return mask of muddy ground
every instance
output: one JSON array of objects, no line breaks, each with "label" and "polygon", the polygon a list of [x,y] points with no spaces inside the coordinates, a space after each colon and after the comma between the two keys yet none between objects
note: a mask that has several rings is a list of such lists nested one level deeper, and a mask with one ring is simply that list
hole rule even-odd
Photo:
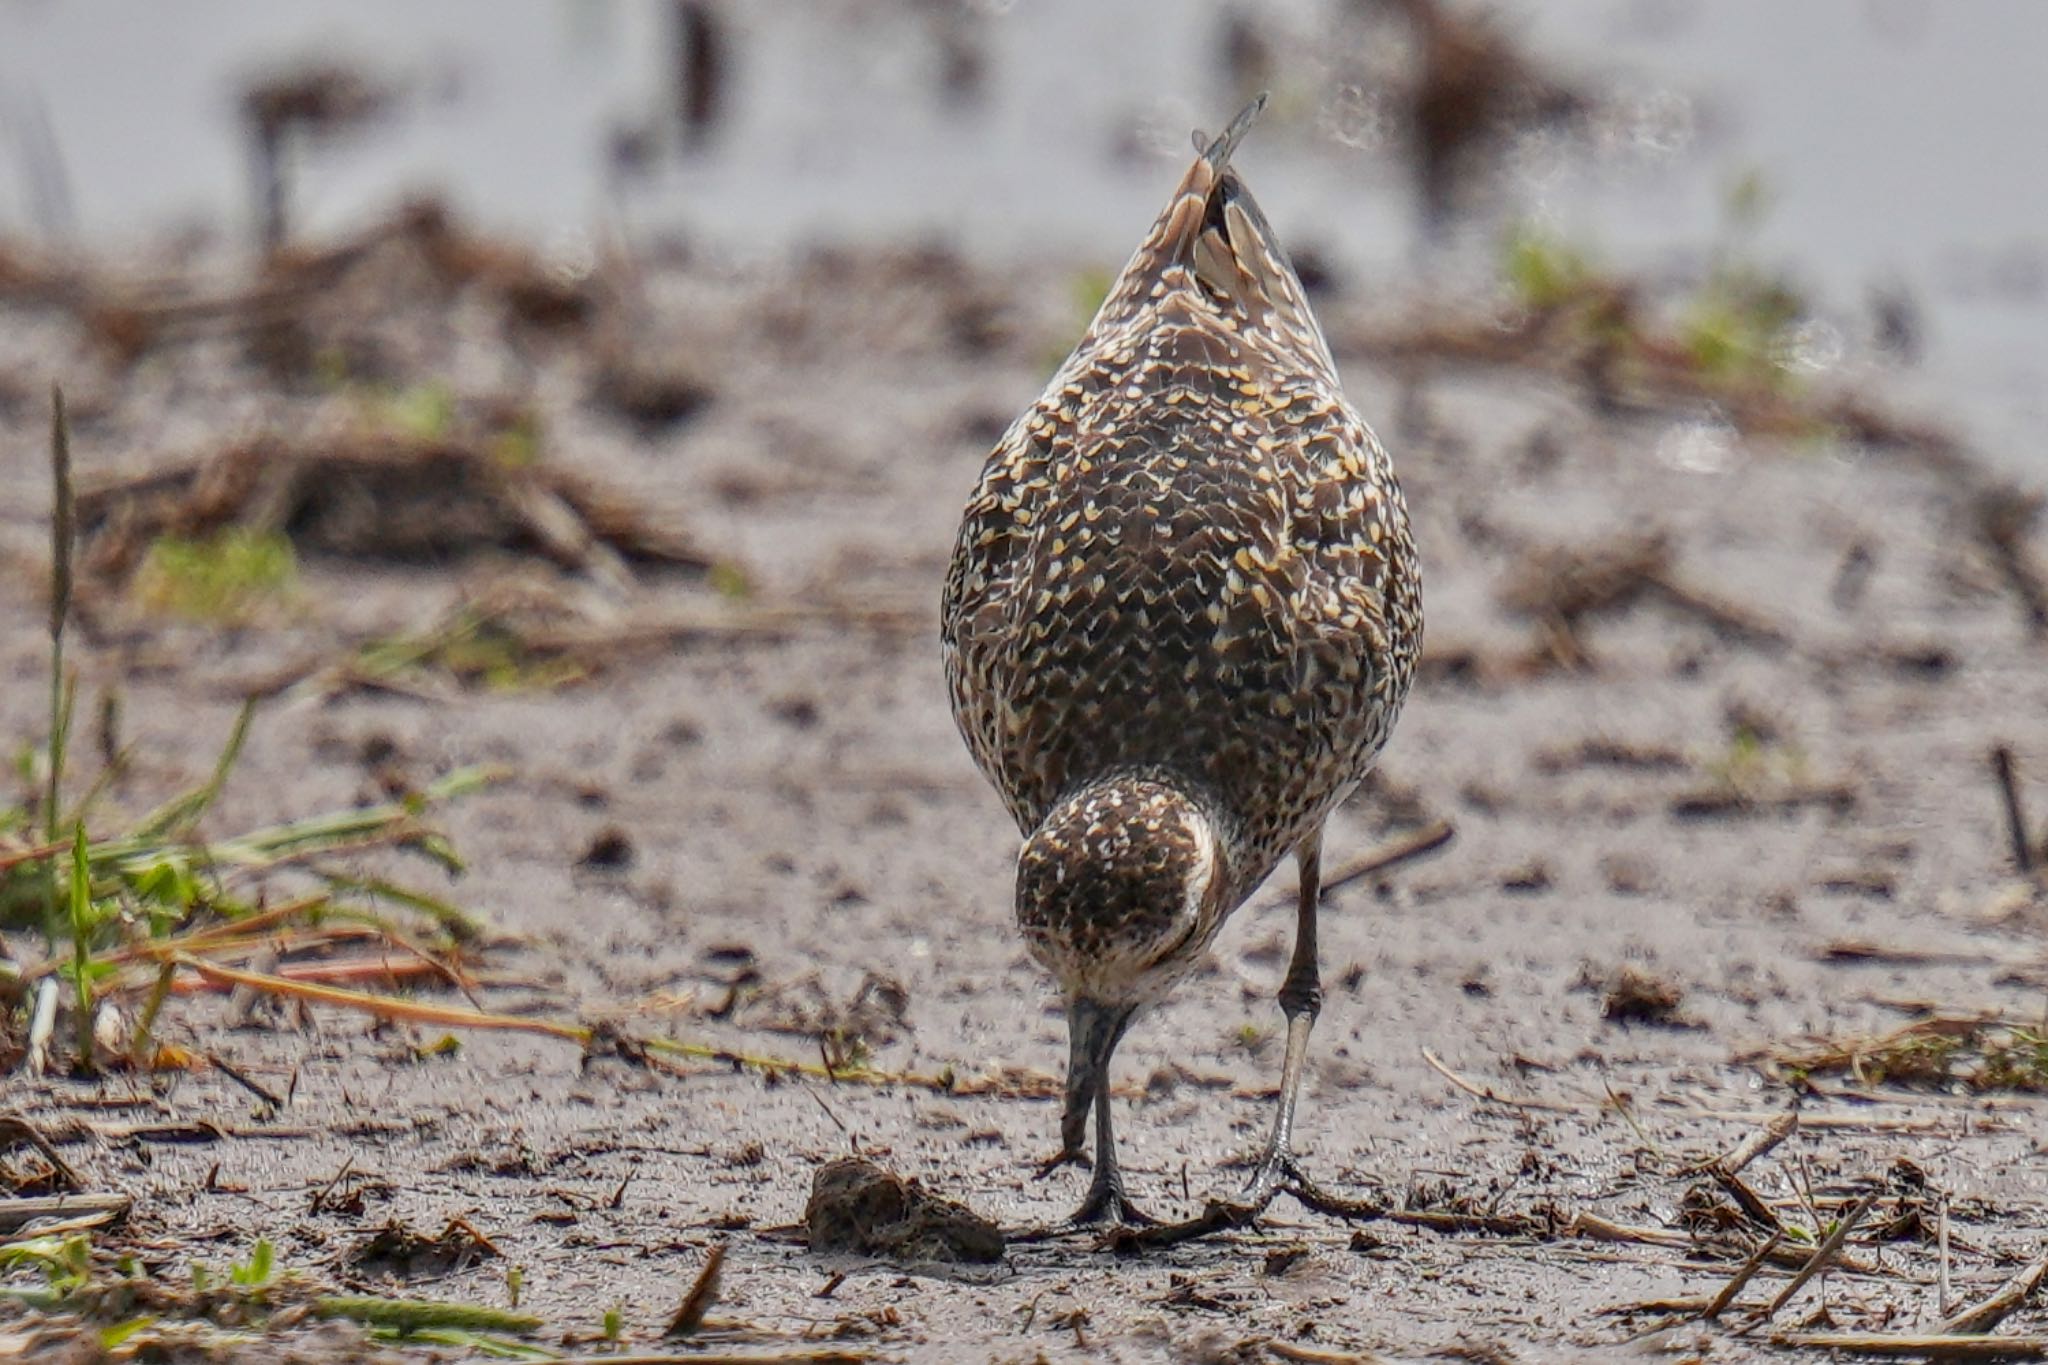
[{"label": "muddy ground", "polygon": [[[231,312],[140,342],[57,294],[0,313],[6,573],[0,585],[0,729],[12,749],[42,736],[46,378],[69,386],[81,480],[211,453],[265,431],[295,441],[359,419],[363,394],[445,383],[460,423],[503,404],[531,404],[541,460],[629,491],[723,568],[575,573],[513,548],[427,564],[305,551],[295,595],[243,626],[165,621],[116,580],[90,586],[73,648],[87,700],[116,687],[141,760],[113,799],[137,810],[208,771],[244,691],[517,582],[596,633],[664,612],[784,612],[775,631],[690,633],[592,657],[592,677],[564,688],[300,691],[267,704],[207,830],[219,833],[375,798],[472,762],[505,765],[508,780],[436,816],[471,868],[445,892],[510,936],[480,954],[488,1007],[586,1019],[804,1061],[857,1036],[877,1069],[1011,1080],[986,1094],[775,1078],[713,1062],[663,1072],[522,1034],[467,1033],[454,1053],[419,1055],[442,1032],[196,995],[173,1002],[162,1029],[291,1098],[274,1113],[217,1072],[5,1083],[8,1103],[44,1126],[206,1119],[213,1141],[75,1140],[61,1149],[90,1187],[135,1197],[119,1240],[171,1277],[272,1238],[282,1263],[367,1289],[504,1304],[509,1264],[553,1343],[621,1305],[630,1339],[649,1347],[714,1244],[729,1248],[718,1305],[747,1350],[833,1343],[883,1359],[1262,1359],[1270,1349],[1552,1361],[1661,1349],[1720,1362],[1767,1355],[1760,1342],[1689,1324],[1637,1345],[1659,1302],[1713,1294],[1735,1268],[1694,1170],[1796,1104],[1806,1125],[1745,1175],[1795,1225],[1880,1178],[1885,1217],[1927,1210],[1781,1312],[1775,1324],[1905,1329],[1940,1318],[1931,1212],[1947,1194],[1956,1298],[1985,1294],[2048,1238],[2048,1102],[2018,1094],[1787,1077],[1773,1051],[1898,1028],[1929,1007],[2041,1017],[2048,910],[2019,888],[1988,751],[2008,743],[2032,808],[2048,811],[2048,649],[1973,528],[1973,482],[1915,455],[1824,443],[1747,441],[1669,410],[1603,412],[1575,384],[1504,366],[1461,367],[1373,347],[1400,307],[1343,279],[1321,300],[1351,393],[1397,455],[1425,564],[1430,659],[1375,782],[1333,820],[1325,858],[1337,868],[1443,819],[1449,845],[1334,892],[1322,928],[1329,992],[1303,1102],[1303,1160],[1333,1190],[1466,1217],[1348,1224],[1281,1201],[1258,1231],[1128,1259],[1074,1240],[1014,1247],[999,1265],[948,1270],[810,1253],[790,1237],[819,1164],[856,1150],[1018,1227],[1064,1214],[1086,1176],[1031,1177],[1056,1140],[1056,1105],[1025,1092],[1064,1068],[1064,1023],[1009,923],[1014,832],[947,715],[935,607],[957,511],[996,432],[1031,398],[1082,322],[1066,262],[992,273],[937,255],[833,253],[788,271],[729,271],[706,259],[644,259],[626,302],[536,323],[489,273],[454,276],[403,238],[289,308],[292,326],[256,335]],[[1172,1216],[1235,1184],[1269,1117],[1292,886],[1286,870],[1233,920],[1207,967],[1122,1047],[1120,1137],[1138,1198]],[[1559,599],[1544,552],[1617,552],[1652,531],[1667,538],[1654,584],[1571,623],[1516,603]],[[353,1263],[348,1255],[394,1220],[427,1236],[461,1216],[504,1252],[460,1268]],[[606,352],[646,358],[694,398],[621,408]],[[1627,968],[1683,993],[1635,1018],[1610,989]],[[439,885],[431,868],[382,854],[362,865]],[[1579,1214],[1657,1234],[1614,1240]]]}]

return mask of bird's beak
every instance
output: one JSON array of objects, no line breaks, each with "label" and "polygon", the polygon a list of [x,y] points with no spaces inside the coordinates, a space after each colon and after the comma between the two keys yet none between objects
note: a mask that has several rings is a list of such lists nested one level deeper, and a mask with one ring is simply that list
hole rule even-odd
[{"label": "bird's beak", "polygon": [[1135,1013],[1135,1006],[1106,1004],[1083,998],[1070,999],[1067,1010],[1070,1038],[1070,1059],[1062,1124],[1062,1143],[1066,1152],[1083,1152],[1087,1120],[1092,1104],[1107,1087],[1110,1058]]}]

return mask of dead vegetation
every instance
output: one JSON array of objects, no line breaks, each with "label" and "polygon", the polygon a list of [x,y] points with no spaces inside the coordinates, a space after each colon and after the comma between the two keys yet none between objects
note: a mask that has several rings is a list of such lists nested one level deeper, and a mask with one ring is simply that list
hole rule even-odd
[{"label": "dead vegetation", "polygon": [[2001,1016],[1941,1014],[1915,1021],[1884,1034],[1838,1040],[1803,1048],[1789,1048],[1772,1053],[1769,1060],[1777,1072],[1797,1085],[1821,1076],[1845,1076],[1861,1087],[1893,1086],[1975,1094],[2003,1092],[2048,1093],[2048,1020],[2021,1021]]},{"label": "dead vegetation", "polygon": [[805,1216],[809,1247],[815,1252],[848,1252],[907,1261],[955,1261],[988,1262],[1000,1259],[1006,1246],[1003,1231],[961,1203],[934,1194],[860,1157],[849,1157],[821,1166],[815,1173]]},{"label": "dead vegetation", "polygon": [[1686,1026],[1678,1008],[1684,998],[1684,991],[1677,983],[1632,964],[1626,964],[1614,973],[1603,994],[1601,1016],[1611,1022],[1669,1027]]},{"label": "dead vegetation", "polygon": [[309,441],[257,440],[187,464],[160,464],[139,475],[97,479],[80,490],[78,501],[84,567],[101,578],[117,581],[136,569],[165,537],[218,545],[224,533],[284,537],[298,553],[353,560],[446,563],[485,552],[536,554],[562,568],[623,586],[636,566],[706,572],[714,559],[673,527],[623,495],[536,461],[509,461],[485,440],[344,431]]}]

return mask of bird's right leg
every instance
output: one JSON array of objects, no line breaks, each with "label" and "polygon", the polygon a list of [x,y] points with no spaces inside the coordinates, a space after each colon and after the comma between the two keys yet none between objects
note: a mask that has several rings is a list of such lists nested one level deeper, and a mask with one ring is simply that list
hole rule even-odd
[{"label": "bird's right leg", "polygon": [[1041,1169],[1041,1177],[1068,1163],[1086,1163],[1085,1134],[1091,1107],[1095,1116],[1095,1151],[1092,1180],[1081,1205],[1067,1222],[1079,1226],[1108,1222],[1120,1225],[1145,1225],[1155,1221],[1132,1204],[1125,1191],[1114,1142],[1109,1079],[1111,1058],[1135,1011],[1134,1006],[1111,1006],[1078,999],[1069,1004],[1070,1062],[1062,1124],[1062,1150]]}]

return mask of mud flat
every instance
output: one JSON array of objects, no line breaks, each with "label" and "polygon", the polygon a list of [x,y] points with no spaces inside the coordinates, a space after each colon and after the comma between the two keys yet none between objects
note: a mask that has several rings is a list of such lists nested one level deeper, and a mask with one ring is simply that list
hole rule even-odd
[{"label": "mud flat", "polygon": [[[941,251],[839,251],[760,271],[660,259],[570,276],[423,206],[350,243],[298,253],[262,277],[153,281],[21,263],[1,325],[0,732],[25,749],[47,732],[47,376],[66,384],[83,529],[67,654],[79,674],[71,794],[130,749],[90,820],[96,840],[208,777],[248,694],[265,698],[195,840],[392,803],[423,826],[278,871],[264,906],[346,879],[397,879],[478,920],[424,923],[418,952],[308,922],[267,941],[193,942],[153,1023],[148,1067],[123,1051],[154,976],[108,990],[129,1013],[83,1077],[66,1014],[30,1077],[27,1000],[9,1015],[0,1173],[21,1197],[101,1196],[79,1272],[98,1298],[0,1304],[0,1343],[51,1360],[137,1315],[216,1358],[466,1349],[450,1332],[489,1332],[571,1356],[609,1349],[785,1359],[1584,1359],[1644,1346],[1730,1362],[1833,1349],[1825,1333],[2048,1335],[2021,1274],[2048,1238],[2048,907],[2034,878],[2048,805],[2048,676],[2035,508],[1929,414],[1891,412],[1875,366],[1831,390],[1704,371],[1583,281],[1505,329],[1478,304],[1396,314],[1338,279],[1320,303],[1353,395],[1398,453],[1424,556],[1431,628],[1424,674],[1379,775],[1331,824],[1326,1005],[1302,1111],[1303,1162],[1346,1216],[1282,1201],[1260,1229],[1135,1258],[1078,1238],[1018,1244],[984,1266],[806,1250],[802,1222],[818,1168],[857,1155],[1016,1230],[1058,1217],[1077,1177],[1031,1178],[1054,1142],[1062,1020],[1008,923],[1013,831],[952,732],[935,645],[937,583],[981,455],[1079,329],[1071,272],[1049,263],[995,273]],[[1241,1178],[1276,1084],[1289,896],[1283,877],[1234,920],[1209,964],[1120,1053],[1121,1133],[1138,1197],[1175,1217]],[[514,1312],[538,1322],[417,1323],[409,1345],[361,1301],[430,1300]],[[271,1246],[270,1303],[231,1290],[260,1236]],[[493,780],[415,814],[406,798],[463,769]],[[417,856],[426,824],[461,856],[459,879]],[[35,980],[42,935],[17,924],[4,943]],[[406,1002],[380,1012],[274,981]],[[16,1289],[54,1284],[31,1258],[5,1272]]]}]

